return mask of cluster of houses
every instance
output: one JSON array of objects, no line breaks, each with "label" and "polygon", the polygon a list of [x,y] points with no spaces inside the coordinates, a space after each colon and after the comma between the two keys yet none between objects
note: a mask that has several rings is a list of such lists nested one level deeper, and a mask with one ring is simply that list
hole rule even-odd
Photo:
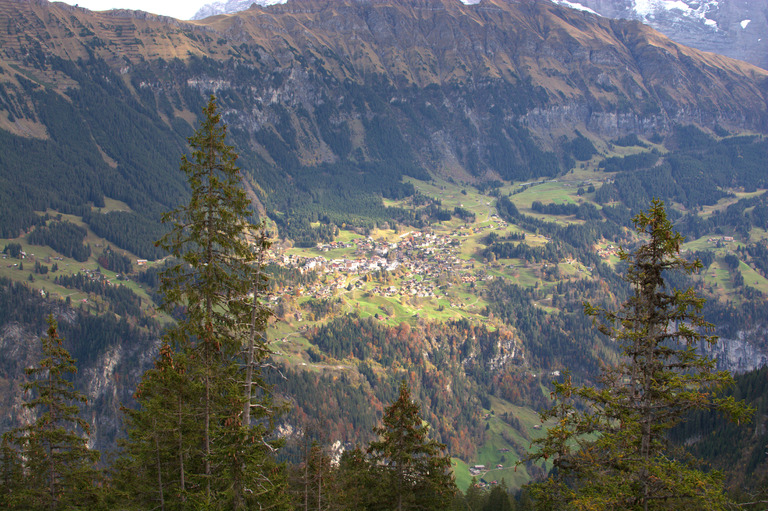
[{"label": "cluster of houses", "polygon": [[619,248],[611,244],[610,243],[607,247],[603,248],[598,248],[597,251],[598,256],[604,259],[608,259],[611,256],[617,256]]},{"label": "cluster of houses", "polygon": [[707,239],[708,244],[709,243],[730,243],[734,241],[734,237],[730,236],[724,236],[720,237],[712,237]]},{"label": "cluster of houses", "polygon": [[[474,465],[469,468],[469,472],[471,476],[476,477],[487,472],[488,472],[489,468],[484,465]],[[475,487],[480,488],[485,488],[489,486],[493,486],[498,484],[498,480],[495,480],[488,482],[484,479],[480,479],[479,481],[475,483]],[[504,468],[502,464],[497,464],[495,469],[502,469]]]},{"label": "cluster of houses", "polygon": [[488,470],[485,465],[479,464],[478,465],[474,465],[470,467],[469,468],[470,475],[475,476],[480,475],[478,474],[484,473]]},{"label": "cluster of houses", "polygon": [[[372,291],[383,296],[406,295],[421,297],[435,297],[436,279],[444,274],[461,275],[462,281],[473,282],[478,278],[467,273],[474,268],[472,264],[458,258],[458,243],[453,235],[443,235],[414,231],[401,235],[396,243],[369,237],[346,242],[318,244],[318,250],[327,253],[333,250],[354,248],[354,256],[331,259],[322,256],[306,257],[288,253],[267,252],[267,261],[286,267],[295,268],[304,273],[312,271],[324,274],[346,276],[329,285],[327,278],[324,284],[318,283],[301,290],[316,297],[329,297],[345,285],[350,275],[359,277],[376,272],[393,272],[401,269],[414,277],[405,279],[396,286],[376,287]],[[362,287],[359,278],[352,286]],[[289,294],[296,291],[287,289],[283,291]]]}]

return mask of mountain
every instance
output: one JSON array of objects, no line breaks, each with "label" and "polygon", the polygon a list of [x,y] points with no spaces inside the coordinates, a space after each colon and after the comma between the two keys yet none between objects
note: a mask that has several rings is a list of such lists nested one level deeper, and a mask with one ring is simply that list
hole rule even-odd
[{"label": "mountain", "polygon": [[[383,207],[380,197],[399,198],[413,193],[401,176],[437,176],[468,182],[509,181],[556,175],[571,167],[577,130],[597,139],[670,134],[675,126],[693,124],[712,130],[766,132],[766,71],[735,60],[681,46],[640,23],[611,20],[544,2],[499,2],[467,5],[455,0],[370,2],[301,0],[188,23],[137,11],[91,12],[81,8],[35,0],[1,0],[0,5],[2,56],[0,134],[22,151],[4,152],[0,191],[3,233],[16,235],[36,222],[35,212],[52,208],[78,214],[89,203],[101,205],[107,197],[125,202],[132,211],[121,215],[87,214],[89,224],[113,242],[151,260],[159,255],[152,243],[160,213],[184,195],[178,176],[170,172],[207,94],[219,95],[245,170],[254,177],[253,195],[284,237],[311,244],[323,236],[310,222],[364,226],[395,220],[413,222],[405,212]],[[47,153],[46,164],[20,155]],[[146,235],[128,233],[139,224]]]},{"label": "mountain", "polygon": [[[553,132],[570,136],[579,125],[602,137],[669,131],[674,124],[694,123],[706,127],[764,130],[766,125],[765,72],[741,63],[681,46],[642,25],[611,20],[541,2],[497,3],[466,5],[454,0],[389,3],[300,1],[187,23],[138,12],[91,13],[82,9],[30,1],[3,0],[3,15],[10,27],[3,36],[4,64],[25,66],[63,92],[69,83],[51,67],[53,57],[68,62],[104,61],[111,72],[118,72],[133,98],[154,96],[156,102],[173,105],[162,114],[178,119],[181,112],[196,112],[196,105],[183,101],[188,91],[227,93],[238,99],[228,121],[247,135],[250,143],[270,163],[280,160],[281,147],[291,149],[299,165],[377,159],[376,137],[369,122],[374,116],[399,133],[418,165],[430,171],[461,170],[475,176],[515,177],[516,163],[533,158],[523,141],[529,132],[544,155],[553,149]],[[20,135],[24,129],[20,120],[7,127]],[[384,102],[378,105],[363,96],[373,93]],[[266,137],[276,138],[277,146],[265,149]],[[494,161],[501,150],[514,161]]]},{"label": "mountain", "polygon": [[[254,195],[285,237],[310,243],[320,235],[309,227],[312,220],[362,226],[404,218],[404,213],[383,208],[378,197],[401,197],[412,192],[400,177],[436,175],[473,183],[557,175],[572,164],[572,152],[566,144],[580,130],[597,139],[669,133],[677,125],[693,124],[709,129],[766,132],[766,71],[735,60],[681,46],[640,23],[613,20],[543,2],[493,2],[469,5],[453,0],[371,2],[302,0],[189,22],[133,11],[91,12],[81,8],[30,0],[1,0],[0,15],[7,28],[0,38],[2,45],[2,131],[9,141],[40,155],[43,147],[53,155],[44,167],[6,152],[2,231],[13,234],[34,224],[33,213],[53,206],[72,213],[90,201],[100,205],[106,195],[130,205],[133,219],[118,226],[116,216],[90,215],[91,222],[118,244],[132,243],[138,256],[156,257],[152,243],[125,232],[128,225],[155,223],[164,206],[175,204],[184,193],[171,169],[206,95],[219,95],[245,170],[255,176]],[[53,181],[48,173],[74,166],[93,176],[89,180],[61,171]],[[338,190],[356,191],[356,201],[338,201]],[[21,181],[25,196],[23,201],[7,191]]]},{"label": "mountain", "polygon": [[248,9],[252,5],[267,6],[285,2],[282,0],[228,0],[223,2],[219,1],[207,4],[199,9],[192,18],[194,20],[200,20],[212,16],[222,14],[231,14]]},{"label": "mountain", "polygon": [[[153,244],[163,233],[160,216],[189,197],[177,167],[204,103],[215,93],[246,179],[247,192],[276,241],[270,267],[278,324],[268,332],[280,352],[281,374],[269,375],[298,411],[284,431],[297,431],[300,420],[328,419],[334,439],[355,442],[367,435],[402,378],[409,378],[439,436],[466,462],[480,455],[496,466],[505,452],[521,454],[537,431],[534,409],[548,404],[542,387],[553,374],[568,367],[585,379],[616,352],[580,312],[582,299],[613,307],[627,295],[614,245],[632,243],[630,217],[656,195],[670,203],[670,215],[692,240],[688,250],[708,256],[707,273],[692,283],[711,297],[707,312],[739,348],[727,353],[746,370],[764,355],[766,256],[763,240],[768,223],[766,160],[768,72],[750,64],[682,46],[637,21],[614,20],[546,2],[493,0],[469,6],[457,0],[300,0],[187,22],[128,9],[100,13],[45,0],[0,0],[0,188],[0,235],[8,260],[1,269],[0,318],[0,347],[16,355],[2,366],[4,389],[16,388],[49,312],[56,315],[80,362],[81,385],[93,399],[88,415],[101,421],[95,445],[107,447],[118,432],[118,409],[151,359],[163,324],[172,319],[156,313],[156,284],[165,254]],[[20,418],[20,395],[11,391],[2,406],[4,426]]]},{"label": "mountain", "polygon": [[[557,4],[611,18],[637,20],[654,28],[676,42],[708,52],[713,52],[748,62],[768,70],[768,0],[711,0],[703,2],[697,0],[663,1],[612,0],[551,0]],[[248,9],[253,4],[264,6],[284,2],[284,0],[230,0],[226,2],[216,2],[203,6],[192,19],[199,19],[220,14],[231,14]],[[470,4],[480,2],[464,2]]]},{"label": "mountain", "polygon": [[552,0],[557,3],[579,9],[587,9],[598,14],[612,18],[637,20],[649,25],[678,43],[746,61],[768,70],[768,0],[680,0],[676,1],[600,0]]}]

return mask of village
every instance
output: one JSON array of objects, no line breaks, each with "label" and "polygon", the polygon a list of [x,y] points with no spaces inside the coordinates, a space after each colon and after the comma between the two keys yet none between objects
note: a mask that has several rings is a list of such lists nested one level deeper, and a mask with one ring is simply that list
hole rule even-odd
[{"label": "village", "polygon": [[[329,254],[336,250],[353,249],[352,257],[327,258],[321,255],[309,257],[283,251],[268,251],[267,262],[278,264],[284,267],[298,269],[301,273],[312,272],[328,276],[321,282],[317,281],[297,290],[292,288],[284,289],[282,294],[298,292],[318,298],[330,298],[343,289],[349,290],[363,287],[365,282],[373,281],[376,285],[369,289],[372,294],[388,297],[398,296],[410,296],[424,298],[436,297],[438,282],[441,276],[465,283],[494,278],[470,261],[459,257],[460,237],[467,237],[466,233],[457,230],[447,234],[437,234],[429,232],[413,231],[400,235],[396,242],[368,237],[355,239],[349,242],[335,242],[317,245],[316,250],[322,253]],[[474,228],[471,232],[478,233],[485,228]],[[280,296],[272,296],[270,300],[277,301]]]},{"label": "village", "polygon": [[[311,248],[296,248],[284,243],[277,243],[265,253],[264,263],[295,270],[299,273],[311,276],[302,283],[288,283],[273,290],[267,299],[274,304],[285,299],[305,297],[328,299],[359,290],[372,296],[391,298],[395,300],[449,298],[451,288],[490,281],[500,275],[511,275],[523,268],[535,274],[547,266],[523,261],[515,264],[501,263],[489,266],[461,247],[467,242],[482,246],[485,236],[494,231],[503,236],[509,233],[510,225],[495,214],[491,214],[486,222],[470,224],[439,231],[430,228],[377,237],[370,236],[348,237],[343,241],[320,243]],[[80,268],[80,272],[87,279],[114,285],[131,277],[102,271],[100,265],[91,268],[87,266]],[[527,234],[525,240],[535,243],[548,243],[552,240],[545,236]],[[606,248],[594,247],[602,258],[615,254],[616,247],[610,245]],[[144,259],[135,259],[135,267],[142,268],[155,265]],[[459,307],[465,305],[453,295],[446,306]],[[22,251],[18,255],[20,260],[35,260],[35,255]],[[579,266],[576,260],[563,261],[574,266]],[[95,248],[107,246],[96,242]],[[10,263],[10,267],[21,263]],[[61,257],[54,258],[63,261]]]}]

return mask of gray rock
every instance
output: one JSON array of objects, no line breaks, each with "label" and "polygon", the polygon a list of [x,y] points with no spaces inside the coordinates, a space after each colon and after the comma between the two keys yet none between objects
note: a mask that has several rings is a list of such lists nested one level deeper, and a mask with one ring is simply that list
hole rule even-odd
[{"label": "gray rock", "polygon": [[606,17],[612,18],[637,20],[649,25],[678,43],[745,61],[768,70],[768,0],[680,0],[676,2],[653,0],[641,2],[634,0],[551,0],[556,3],[578,8],[582,6]]}]

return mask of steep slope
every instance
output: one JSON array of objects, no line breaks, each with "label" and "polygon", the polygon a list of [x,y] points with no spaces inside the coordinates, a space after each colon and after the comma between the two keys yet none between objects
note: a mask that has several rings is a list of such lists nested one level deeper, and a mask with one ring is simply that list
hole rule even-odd
[{"label": "steep slope", "polygon": [[663,1],[613,0],[552,0],[557,3],[575,8],[585,8],[607,17],[637,20],[649,25],[679,43],[705,51],[713,52],[746,61],[763,68],[768,68],[768,0],[711,0],[703,1],[695,0]]},{"label": "steep slope", "polygon": [[[404,173],[424,178],[425,171],[466,180],[519,179],[558,174],[571,164],[560,137],[572,138],[576,129],[587,130],[595,137],[663,133],[679,123],[765,133],[768,119],[765,95],[767,72],[740,62],[677,45],[653,30],[635,22],[613,21],[544,2],[495,0],[469,6],[456,0],[368,2],[301,0],[188,23],[135,11],[97,12],[36,0],[1,0],[0,9],[2,57],[0,128],[20,138],[36,137],[71,164],[66,147],[56,140],[53,118],[70,119],[60,127],[88,153],[86,170],[96,165],[128,181],[119,198],[147,194],[148,181],[130,182],[137,171],[164,174],[172,162],[153,167],[150,156],[130,171],[131,155],[146,153],[146,127],[161,130],[150,138],[163,145],[157,154],[178,154],[177,149],[207,94],[219,94],[246,170],[254,174],[266,211],[292,212],[315,218],[322,210],[335,222],[359,223],[394,215],[371,207],[371,198],[353,207],[334,205],[326,193],[313,195],[306,187],[308,176],[322,172],[341,181],[328,184],[332,196],[340,185],[382,196],[399,196],[410,191],[393,186]],[[123,105],[113,115],[130,110],[139,117],[123,124],[128,133],[114,138],[111,125],[88,104],[96,97]],[[93,185],[85,194],[95,199],[118,192]],[[149,196],[172,204],[175,198],[151,190]],[[40,211],[51,204],[45,197],[30,202]],[[8,183],[19,182],[7,165],[2,176]],[[17,223],[22,228],[30,223],[28,211]],[[121,138],[136,145],[116,147]],[[157,206],[141,207],[137,211],[157,211]]]},{"label": "steep slope", "polygon": [[[139,63],[197,56],[222,61],[233,60],[264,72],[293,70],[300,81],[293,88],[305,87],[304,96],[292,98],[307,107],[313,90],[327,92],[333,85],[320,80],[300,77],[300,70],[328,80],[364,83],[374,74],[398,90],[433,85],[478,88],[485,82],[497,80],[514,87],[527,82],[537,96],[518,106],[518,119],[535,107],[578,103],[590,110],[581,120],[588,125],[609,129],[593,111],[616,113],[626,109],[636,114],[638,129],[666,129],[673,122],[723,122],[745,128],[765,128],[764,72],[730,60],[685,48],[638,24],[617,22],[539,2],[465,4],[452,0],[361,2],[298,1],[266,8],[258,7],[233,15],[189,23],[132,11],[94,13],[60,4],[13,0],[3,0],[2,10],[8,29],[2,40],[5,58],[25,64],[52,54],[70,60],[92,56],[102,58],[129,77]],[[285,86],[277,86],[271,99],[297,95]],[[221,90],[238,85],[225,80],[209,86]],[[644,103],[645,110],[656,108],[660,111],[651,116],[636,104]]]},{"label": "steep slope", "polygon": [[[748,62],[763,68],[768,68],[768,2],[764,0],[711,0],[704,2],[688,0],[678,2],[622,0],[551,0],[560,5],[601,15],[610,18],[637,20],[652,27],[677,42],[704,51],[713,52]],[[264,6],[284,2],[284,0],[230,0],[226,2],[213,2],[202,7],[192,19],[200,19],[221,14],[231,14],[248,9],[253,3]],[[476,1],[466,1],[467,4],[480,3]]]}]

